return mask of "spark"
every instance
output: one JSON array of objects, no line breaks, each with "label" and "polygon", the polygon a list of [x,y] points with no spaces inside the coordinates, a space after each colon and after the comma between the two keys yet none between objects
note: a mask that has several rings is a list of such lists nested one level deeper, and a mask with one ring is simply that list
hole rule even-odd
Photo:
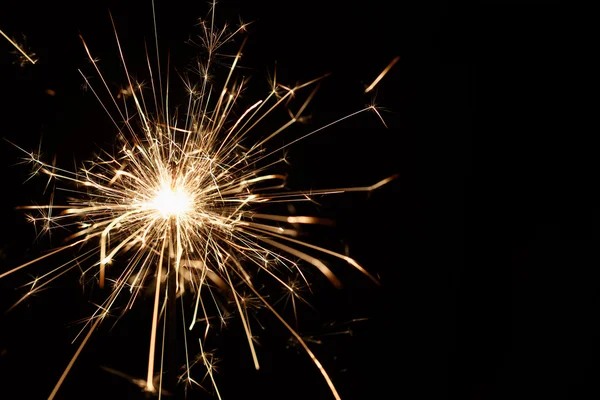
[{"label": "spark", "polygon": [[[372,110],[381,118],[375,106],[368,106],[311,131],[273,150],[267,150],[266,145],[305,117],[303,113],[315,95],[323,76],[295,86],[284,86],[273,77],[271,88],[264,98],[251,101],[249,107],[240,110],[239,101],[248,79],[236,78],[245,39],[234,55],[226,57],[231,63],[221,87],[216,87],[209,72],[219,63],[223,47],[245,31],[248,24],[243,22],[234,32],[215,26],[215,6],[213,2],[209,17],[201,22],[203,34],[199,39],[206,57],[198,62],[201,81],[195,84],[184,78],[188,91],[187,108],[183,114],[170,111],[168,68],[161,67],[156,24],[154,20],[157,55],[154,67],[148,55],[149,89],[131,78],[114,20],[113,29],[128,84],[113,95],[90,48],[81,36],[86,54],[106,90],[103,96],[80,70],[86,84],[116,127],[119,152],[115,154],[105,152],[73,171],[43,161],[39,152],[28,152],[19,147],[36,175],[43,175],[56,184],[67,185],[71,196],[66,204],[58,204],[53,191],[49,205],[19,207],[41,215],[27,214],[33,224],[41,223],[45,232],[61,227],[71,230],[64,245],[1,274],[1,278],[48,258],[86,246],[88,250],[75,254],[74,259],[35,279],[26,296],[32,295],[66,272],[92,262],[81,274],[92,273],[101,288],[108,290],[108,295],[87,320],[79,335],[84,337],[48,398],[54,398],[90,338],[121,297],[131,295],[125,311],[131,309],[140,291],[146,287],[154,291],[146,379],[130,379],[150,393],[165,393],[162,380],[166,337],[173,334],[165,321],[177,311],[172,306],[177,299],[181,300],[183,324],[191,332],[196,324],[204,325],[204,334],[199,337],[200,356],[192,364],[186,339],[185,382],[196,383],[189,372],[194,365],[203,365],[219,399],[213,361],[205,347],[208,333],[213,327],[209,303],[213,300],[222,323],[227,317],[218,304],[232,304],[241,320],[255,368],[260,369],[259,355],[255,347],[248,307],[268,309],[293,336],[318,369],[336,400],[340,397],[330,376],[304,340],[253,283],[258,271],[288,291],[295,315],[296,299],[306,302],[299,294],[307,265],[318,271],[335,287],[341,287],[342,282],[327,265],[325,258],[340,259],[378,284],[377,279],[351,257],[297,238],[304,225],[334,225],[332,220],[313,216],[269,214],[267,206],[274,203],[313,202],[315,197],[352,192],[371,192],[393,180],[394,175],[370,186],[299,191],[286,190],[286,176],[268,171],[280,163],[286,163],[284,151],[293,144],[347,119]],[[254,143],[253,132],[265,130],[265,118],[279,108],[288,112],[289,120]],[[297,111],[290,110],[291,100],[300,96],[311,87]],[[184,299],[190,300],[193,318],[185,322]],[[375,86],[396,61],[397,57],[371,85]],[[287,279],[290,273],[303,277],[297,281]]]},{"label": "spark", "polygon": [[192,203],[190,198],[187,193],[180,188],[171,189],[169,186],[163,186],[149,205],[149,207],[156,209],[163,217],[168,219],[172,216],[181,216],[192,209]]},{"label": "spark", "polygon": [[400,56],[396,56],[386,67],[377,77],[365,90],[364,92],[365,94],[371,91],[383,78],[400,59]]},{"label": "spark", "polygon": [[[26,46],[22,46],[17,43],[6,35],[2,30],[0,30],[0,34],[7,40],[8,40],[10,44],[16,48],[24,58],[32,64],[35,64],[38,60],[33,57],[35,57],[35,53],[26,54],[28,53],[22,48]],[[20,66],[24,66],[24,62],[22,61]]]}]

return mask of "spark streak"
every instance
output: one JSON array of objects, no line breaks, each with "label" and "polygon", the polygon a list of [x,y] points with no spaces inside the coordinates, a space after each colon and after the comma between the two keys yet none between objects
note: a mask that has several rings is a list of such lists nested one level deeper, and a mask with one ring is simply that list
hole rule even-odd
[{"label": "spark streak", "polygon": [[371,91],[383,78],[400,59],[400,56],[396,56],[386,67],[377,77],[365,90],[364,92],[365,94]]},{"label": "spark streak", "polygon": [[0,34],[23,55],[31,64],[35,64],[37,61],[32,58],[14,41],[10,38],[1,30],[0,29]]}]

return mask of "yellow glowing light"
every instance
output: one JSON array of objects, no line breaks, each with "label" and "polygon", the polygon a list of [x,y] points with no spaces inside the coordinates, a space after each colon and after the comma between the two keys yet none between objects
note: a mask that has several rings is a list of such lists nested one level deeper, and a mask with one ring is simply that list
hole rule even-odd
[{"label": "yellow glowing light", "polygon": [[151,207],[159,212],[164,218],[168,218],[172,216],[181,216],[192,209],[192,202],[187,192],[181,188],[178,187],[174,189],[164,185],[151,203]]}]

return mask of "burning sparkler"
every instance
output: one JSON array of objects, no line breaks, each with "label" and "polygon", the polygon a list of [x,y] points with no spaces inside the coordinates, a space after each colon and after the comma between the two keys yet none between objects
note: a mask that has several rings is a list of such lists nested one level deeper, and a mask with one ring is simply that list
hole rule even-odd
[{"label": "burning sparkler", "polygon": [[[247,310],[251,303],[240,287],[277,318],[289,331],[317,367],[336,399],[340,397],[330,377],[304,340],[253,283],[257,270],[289,292],[292,299],[298,298],[297,288],[286,280],[286,274],[295,273],[305,280],[304,266],[315,268],[338,288],[342,283],[322,259],[329,258],[342,260],[375,282],[375,278],[352,258],[299,239],[299,226],[307,224],[330,224],[329,220],[311,216],[286,216],[264,212],[267,204],[309,201],[315,196],[353,192],[370,192],[389,182],[393,176],[370,186],[291,192],[285,188],[286,177],[268,171],[283,160],[276,155],[287,147],[336,123],[365,112],[379,113],[375,106],[368,106],[272,150],[266,147],[272,140],[301,119],[324,76],[292,87],[278,83],[275,75],[268,95],[239,113],[238,101],[247,81],[235,78],[245,40],[233,57],[224,83],[218,90],[209,77],[223,46],[246,30],[247,24],[242,24],[236,29],[216,28],[214,2],[208,19],[201,21],[202,45],[206,56],[198,62],[199,83],[193,84],[186,79],[188,98],[185,113],[170,112],[169,81],[162,76],[158,52],[155,67],[149,60],[150,94],[145,93],[144,85],[131,79],[115,26],[115,36],[127,79],[127,88],[115,96],[111,91],[90,49],[81,37],[84,48],[106,90],[107,102],[82,73],[86,85],[98,99],[117,129],[120,150],[114,155],[107,153],[86,164],[79,171],[70,171],[42,160],[37,153],[23,150],[36,175],[44,175],[50,180],[70,185],[74,194],[67,205],[23,206],[32,222],[46,230],[52,226],[77,227],[63,245],[42,256],[0,274],[0,279],[42,260],[84,245],[87,250],[76,254],[72,260],[32,282],[29,292],[19,301],[44,288],[64,273],[87,263],[84,275],[93,275],[100,287],[109,289],[106,299],[90,317],[81,332],[83,339],[49,397],[54,397],[92,334],[122,296],[129,293],[126,310],[131,308],[143,289],[154,284],[153,308],[146,378],[135,380],[146,391],[160,395],[165,392],[163,384],[165,337],[159,324],[176,313],[175,300],[190,306],[191,319],[183,321],[189,331],[202,324],[203,331],[198,340],[201,354],[194,362],[190,360],[186,342],[186,364],[179,380],[197,384],[191,371],[194,364],[204,365],[217,396],[221,398],[214,379],[211,361],[203,345],[212,325],[208,302],[224,297],[234,304],[241,320],[255,367],[260,367]],[[288,110],[289,120],[252,145],[246,144],[249,133],[264,128],[265,117],[277,109]],[[297,110],[292,110],[291,100],[305,91],[305,98]],[[366,91],[371,90],[398,59],[394,59]]]}]

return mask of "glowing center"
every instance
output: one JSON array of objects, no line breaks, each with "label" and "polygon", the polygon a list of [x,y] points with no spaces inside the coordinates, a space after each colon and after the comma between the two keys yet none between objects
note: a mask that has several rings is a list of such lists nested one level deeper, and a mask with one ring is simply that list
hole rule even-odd
[{"label": "glowing center", "polygon": [[180,188],[171,189],[170,187],[163,187],[154,199],[152,203],[152,207],[162,214],[166,218],[173,216],[180,216],[182,215],[191,209],[191,200],[188,194]]}]

